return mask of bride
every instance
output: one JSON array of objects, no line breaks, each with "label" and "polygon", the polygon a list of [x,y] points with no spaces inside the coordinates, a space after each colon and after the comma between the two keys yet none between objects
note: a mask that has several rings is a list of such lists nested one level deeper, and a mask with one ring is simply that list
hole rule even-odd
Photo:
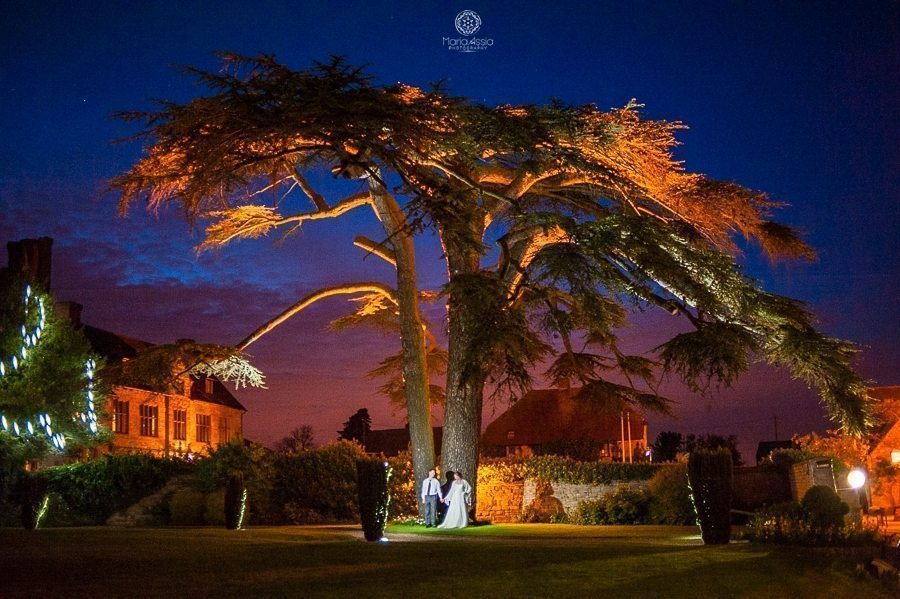
[{"label": "bride", "polygon": [[451,484],[451,488],[444,499],[444,503],[449,504],[443,522],[437,527],[445,529],[466,527],[468,523],[468,515],[469,505],[471,501],[471,487],[469,483],[463,479],[461,473],[455,471],[454,475],[455,481]]}]

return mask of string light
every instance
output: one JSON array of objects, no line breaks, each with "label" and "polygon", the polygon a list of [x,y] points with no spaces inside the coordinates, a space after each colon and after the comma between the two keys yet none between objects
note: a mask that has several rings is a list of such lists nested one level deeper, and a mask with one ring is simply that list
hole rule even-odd
[{"label": "string light", "polygon": [[[26,285],[24,297],[24,308],[26,316],[35,305],[39,314],[38,324],[30,330],[23,324],[20,329],[22,340],[18,353],[8,358],[0,358],[0,377],[6,376],[7,372],[6,364],[9,363],[11,367],[10,373],[19,371],[20,366],[24,367],[29,354],[28,348],[37,347],[46,324],[46,313],[43,298],[33,294],[30,285]],[[16,436],[26,433],[33,435],[42,430],[53,446],[60,451],[65,448],[65,438],[61,432],[54,432],[51,425],[51,416],[47,413],[40,413],[37,417],[38,429],[36,429],[31,419],[25,421],[23,430],[15,420],[7,420],[6,415],[0,414],[0,427]],[[97,434],[99,429],[94,404],[94,372],[97,364],[91,357],[85,361],[85,373],[87,384],[85,391],[85,401],[86,413],[79,414],[81,420],[92,434]]]}]

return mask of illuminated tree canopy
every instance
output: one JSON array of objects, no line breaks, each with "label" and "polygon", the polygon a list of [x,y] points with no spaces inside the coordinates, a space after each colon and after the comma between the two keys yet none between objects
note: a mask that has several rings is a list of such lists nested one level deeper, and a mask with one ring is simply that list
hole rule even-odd
[{"label": "illuminated tree canopy", "polygon": [[[580,398],[614,410],[626,404],[666,411],[668,402],[654,390],[661,370],[679,376],[691,389],[702,390],[712,381],[729,386],[756,358],[787,368],[795,376],[819,388],[826,410],[847,432],[860,433],[871,420],[863,383],[850,365],[854,347],[817,331],[813,315],[801,302],[768,293],[742,272],[735,259],[744,241],[756,242],[770,259],[813,259],[814,253],[793,230],[772,220],[780,203],[740,185],[689,172],[672,156],[682,123],[643,119],[635,102],[614,110],[563,104],[489,106],[451,95],[441,86],[378,85],[369,75],[338,60],[297,72],[268,57],[246,58],[226,54],[222,73],[193,72],[211,93],[185,103],[164,103],[157,112],[126,115],[145,122],[146,155],[112,184],[121,192],[121,209],[141,200],[154,210],[172,202],[181,206],[189,220],[209,219],[202,249],[280,231],[287,235],[308,222],[391,200],[389,208],[375,213],[389,220],[384,241],[359,244],[398,267],[397,313],[400,318],[407,400],[427,398],[426,351],[413,262],[400,263],[398,248],[411,247],[413,237],[425,231],[439,235],[449,271],[442,293],[448,308],[443,464],[474,481],[485,386],[516,394],[529,386],[535,365],[550,359],[549,379],[582,386]],[[620,349],[618,334],[634,309],[662,308],[693,327],[643,355],[629,355]],[[327,201],[309,185],[305,171],[325,168],[337,176],[364,181],[368,188],[337,201]],[[299,190],[315,209],[293,212],[282,199]]]}]

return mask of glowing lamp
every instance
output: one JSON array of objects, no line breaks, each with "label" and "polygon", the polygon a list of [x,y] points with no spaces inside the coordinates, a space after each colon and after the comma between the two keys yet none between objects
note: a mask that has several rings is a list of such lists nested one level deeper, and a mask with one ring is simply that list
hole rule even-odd
[{"label": "glowing lamp", "polygon": [[866,474],[863,470],[858,468],[854,468],[848,473],[847,480],[848,483],[852,489],[858,489],[864,486],[867,478]]}]

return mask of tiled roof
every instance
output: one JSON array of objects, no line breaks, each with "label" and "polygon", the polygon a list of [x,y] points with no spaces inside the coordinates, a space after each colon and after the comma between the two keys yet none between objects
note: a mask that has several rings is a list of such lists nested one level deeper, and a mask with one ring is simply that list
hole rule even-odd
[{"label": "tiled roof", "polygon": [[[487,427],[482,438],[483,444],[496,446],[519,445],[537,446],[549,443],[575,441],[615,442],[621,440],[621,422],[619,411],[602,411],[574,397],[580,389],[561,389],[534,390],[527,393]],[[641,438],[645,421],[640,414],[630,411],[632,439]]]}]

